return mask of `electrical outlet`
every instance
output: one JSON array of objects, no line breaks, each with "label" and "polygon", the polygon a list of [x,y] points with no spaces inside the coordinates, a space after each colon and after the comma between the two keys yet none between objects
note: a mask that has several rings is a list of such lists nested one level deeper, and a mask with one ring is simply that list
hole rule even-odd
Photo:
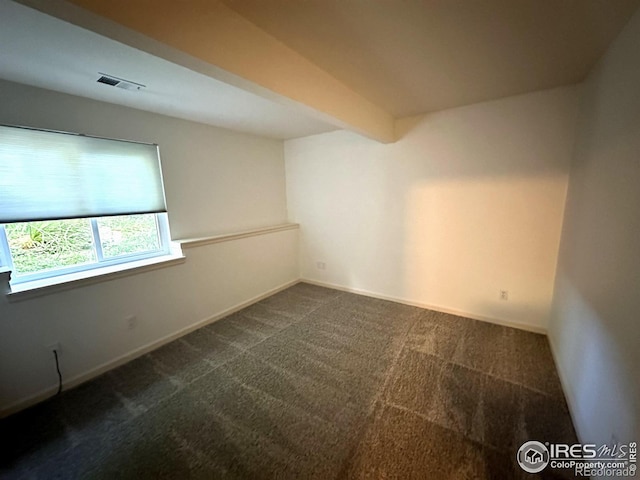
[{"label": "electrical outlet", "polygon": [[317,269],[322,270],[326,270],[326,263],[321,261],[317,261],[319,262],[316,262]]},{"label": "electrical outlet", "polygon": [[61,347],[59,342],[53,342],[45,346],[48,351],[51,352],[56,351],[60,356],[61,351]]},{"label": "electrical outlet", "polygon": [[127,326],[128,329],[131,330],[135,329],[137,325],[137,317],[134,315],[130,315],[126,317],[125,318],[125,322]]},{"label": "electrical outlet", "polygon": [[500,290],[500,300],[507,301],[508,301],[509,297],[509,294],[507,290]]}]

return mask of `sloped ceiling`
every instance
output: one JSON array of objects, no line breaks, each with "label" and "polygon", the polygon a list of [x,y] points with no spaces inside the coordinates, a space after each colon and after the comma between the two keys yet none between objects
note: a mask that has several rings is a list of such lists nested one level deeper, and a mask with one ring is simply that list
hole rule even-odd
[{"label": "sloped ceiling", "polygon": [[[394,118],[429,112],[582,81],[640,4],[638,0],[192,0],[18,0],[22,3],[95,34],[174,66],[214,82],[207,86],[222,98],[235,99],[231,89],[240,90],[256,99],[257,114],[235,123],[291,121],[291,125],[272,136],[289,138],[343,127],[383,142],[394,141]],[[209,123],[222,122],[225,112],[208,103]],[[116,74],[132,79],[133,66],[124,65]],[[196,115],[176,106],[176,116]],[[272,105],[273,115],[263,108]],[[144,69],[141,58],[135,61]]]},{"label": "sloped ceiling", "polygon": [[538,90],[581,82],[640,4],[638,0],[366,0],[224,0],[226,4],[265,31],[278,39],[396,117],[403,117]]},{"label": "sloped ceiling", "polygon": [[[0,78],[16,82],[171,116],[277,139],[287,139],[335,130],[335,126],[315,119],[304,113],[194,71],[16,3],[0,0]],[[99,71],[146,85],[142,91],[128,91],[98,83]]]}]

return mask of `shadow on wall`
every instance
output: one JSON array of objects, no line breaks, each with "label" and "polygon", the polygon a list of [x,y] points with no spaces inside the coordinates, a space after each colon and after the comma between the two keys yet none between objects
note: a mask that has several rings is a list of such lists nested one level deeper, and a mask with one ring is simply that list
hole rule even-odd
[{"label": "shadow on wall", "polygon": [[[303,225],[302,256],[304,277],[407,301],[544,328],[549,314],[573,137],[577,88],[567,87],[484,103],[398,121],[399,142],[383,145],[343,131],[287,142],[287,178],[293,217]],[[315,263],[322,258],[327,262],[327,271],[318,270]],[[500,301],[500,289],[509,291],[509,301]]]},{"label": "shadow on wall", "polygon": [[640,164],[640,92],[637,87],[640,80],[640,65],[637,54],[637,46],[640,41],[640,11],[636,13],[587,79],[581,111],[558,268],[558,276],[550,334],[559,352],[560,369],[572,382],[569,389],[576,401],[577,422],[588,440],[608,443],[613,433],[620,441],[637,441],[640,437],[640,325],[638,318],[640,311],[640,256],[637,249],[640,244]]},{"label": "shadow on wall", "polygon": [[587,93],[580,118],[579,131],[564,222],[550,333],[560,371],[565,378],[565,389],[572,404],[577,428],[582,439],[596,443],[637,442],[640,434],[640,384],[638,372],[640,361],[640,330],[638,320],[640,305],[638,290],[640,283],[640,257],[637,252],[640,239],[640,216],[637,209],[640,204],[640,170],[638,161],[640,120],[637,114],[640,103],[638,98],[624,96],[624,85],[628,78],[609,77],[608,89],[602,86],[602,72],[596,72],[587,85]]},{"label": "shadow on wall", "polygon": [[550,339],[563,385],[579,437],[581,442],[612,445],[637,441],[640,423],[638,412],[638,377],[626,355],[624,343],[629,343],[616,338],[615,330],[610,328],[612,317],[603,312],[599,312],[589,304],[564,272],[559,271],[556,283],[556,296],[554,302],[554,317],[563,321],[552,321]]},{"label": "shadow on wall", "polygon": [[[463,312],[474,313],[493,318],[543,327],[548,319],[561,225],[566,176],[560,174],[527,178],[490,178],[427,182],[414,186],[408,191],[404,239],[405,250],[404,273],[404,294],[410,298],[429,298],[428,304],[444,307],[453,306]],[[501,300],[501,290],[506,292],[506,300]]]}]

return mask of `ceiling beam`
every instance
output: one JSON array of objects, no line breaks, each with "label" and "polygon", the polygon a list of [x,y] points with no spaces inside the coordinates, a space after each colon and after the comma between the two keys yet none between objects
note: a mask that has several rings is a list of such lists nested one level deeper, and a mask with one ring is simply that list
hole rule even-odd
[{"label": "ceiling beam", "polygon": [[341,128],[347,129],[384,143],[395,142],[394,117],[349,88],[305,58],[256,26],[218,0],[194,0],[187,2],[172,0],[73,0],[17,0],[21,3],[125,44],[263,97],[295,108],[309,115]]}]

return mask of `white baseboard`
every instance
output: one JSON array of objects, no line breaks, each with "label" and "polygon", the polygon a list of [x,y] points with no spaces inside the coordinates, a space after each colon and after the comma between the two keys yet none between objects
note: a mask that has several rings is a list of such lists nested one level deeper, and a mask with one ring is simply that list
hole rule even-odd
[{"label": "white baseboard", "polygon": [[[302,282],[394,302],[465,317],[543,334],[547,333],[545,328],[533,325],[511,322],[500,319],[483,316],[446,307],[431,305],[376,293],[365,290],[347,287],[340,285],[308,279],[298,279],[286,283],[216,314],[206,318],[180,330],[100,365],[84,373],[75,376],[63,382],[63,390],[67,390],[81,384],[162,346],[185,335],[260,301],[265,298],[288,288],[298,283]],[[58,389],[56,384],[33,395],[18,401],[0,410],[0,419],[34,405],[54,395]],[[572,403],[567,395],[570,410],[572,408]],[[566,384],[561,376],[562,386],[566,388]]]},{"label": "white baseboard", "polygon": [[560,381],[572,422],[579,442],[584,443],[588,443],[580,424],[576,420],[575,412],[577,411],[575,398],[573,394],[566,376],[558,361],[557,349],[551,336],[548,336],[549,343],[553,359]]},{"label": "white baseboard", "polygon": [[[81,384],[158,348],[206,325],[212,323],[290,287],[301,281],[297,279],[274,288],[266,292],[229,308],[215,315],[206,318],[180,330],[100,365],[84,373],[74,376],[63,382],[63,390],[67,390]],[[52,396],[57,392],[59,386],[55,385],[45,389],[33,395],[18,401],[0,410],[0,419],[43,401]]]},{"label": "white baseboard", "polygon": [[353,288],[326,282],[321,282],[309,279],[301,278],[300,281],[311,284],[362,295],[403,304],[450,314],[510,327],[546,335],[547,329],[539,326],[530,324],[513,322],[497,318],[480,315],[451,308],[435,305],[426,304],[397,297],[389,296],[361,289]]}]

